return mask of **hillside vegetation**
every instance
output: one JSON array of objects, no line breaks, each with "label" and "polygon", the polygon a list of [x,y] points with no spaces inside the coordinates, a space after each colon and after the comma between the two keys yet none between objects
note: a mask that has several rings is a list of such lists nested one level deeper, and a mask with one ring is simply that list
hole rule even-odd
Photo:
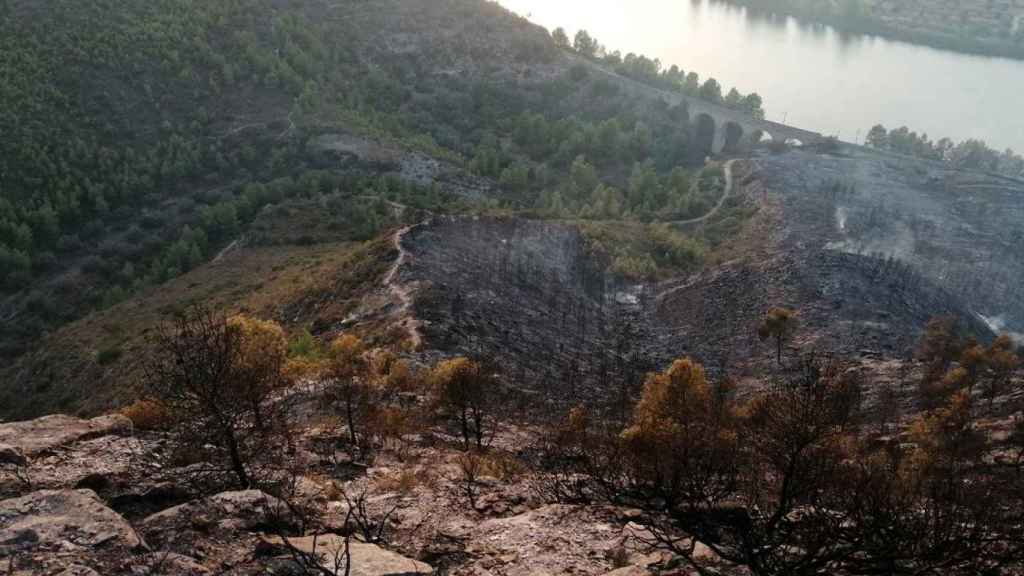
[{"label": "hillside vegetation", "polygon": [[795,17],[808,21],[827,24],[845,32],[877,35],[902,41],[926,45],[941,49],[984,55],[1018,58],[1024,58],[1024,33],[1019,25],[1021,6],[1020,1],[988,2],[981,0],[971,0],[960,2],[946,2],[939,0],[908,0],[901,2],[881,0],[728,0],[733,3],[759,11]]},{"label": "hillside vegetation", "polygon": [[[443,213],[502,211],[547,218],[616,223],[631,227],[698,217],[717,202],[722,183],[713,170],[697,178],[695,168],[703,159],[691,142],[691,122],[685,105],[669,107],[658,98],[629,97],[617,83],[593,74],[548,33],[494,4],[477,0],[330,2],[319,0],[234,0],[215,4],[178,0],[79,3],[50,0],[5,2],[0,28],[0,127],[0,325],[0,357],[10,362],[8,392],[37,384],[31,364],[53,340],[40,340],[71,322],[154,290],[238,245],[313,246],[321,242],[366,241],[404,222],[416,210]],[[663,227],[654,242],[613,255],[619,272],[647,278],[699,264],[704,241]],[[606,62],[645,83],[685,87],[680,71],[662,71],[656,62],[630,54],[623,63]],[[666,258],[658,247],[668,245],[680,254]]]},{"label": "hillside vegetation", "polygon": [[393,255],[387,242],[360,244],[328,242],[312,246],[283,246],[244,248],[129,300],[74,323],[41,341],[34,351],[25,355],[7,374],[9,383],[0,393],[0,402],[8,414],[17,416],[62,411],[97,413],[131,402],[140,395],[137,384],[143,376],[142,361],[153,352],[150,340],[161,323],[196,305],[232,310],[301,325],[331,326],[339,324],[381,278]]}]

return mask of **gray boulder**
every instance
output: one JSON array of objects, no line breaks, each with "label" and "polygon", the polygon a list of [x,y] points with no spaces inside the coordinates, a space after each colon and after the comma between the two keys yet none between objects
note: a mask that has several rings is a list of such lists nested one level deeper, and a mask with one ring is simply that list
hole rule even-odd
[{"label": "gray boulder", "polygon": [[50,490],[83,488],[94,490],[105,498],[128,487],[137,488],[148,483],[153,472],[158,471],[153,454],[154,440],[130,436],[131,421],[120,415],[105,416],[88,420],[59,415],[29,421],[0,424],[0,472],[8,472],[0,475],[0,494],[9,497],[22,494],[26,487],[22,477],[30,476],[32,488]]},{"label": "gray boulder", "polygon": [[31,493],[25,496],[0,501],[0,557],[15,557],[20,565],[31,567],[30,573],[50,573],[50,568],[67,568],[79,564],[83,574],[88,574],[89,567],[105,566],[143,548],[144,544],[127,521],[108,507],[90,490],[45,490]]}]

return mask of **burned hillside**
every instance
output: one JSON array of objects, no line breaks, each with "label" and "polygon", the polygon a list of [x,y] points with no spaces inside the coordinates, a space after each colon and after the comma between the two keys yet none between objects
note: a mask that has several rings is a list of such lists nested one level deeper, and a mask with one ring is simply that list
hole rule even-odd
[{"label": "burned hillside", "polygon": [[[726,372],[747,375],[771,366],[772,346],[760,341],[755,329],[766,311],[775,306],[785,306],[798,311],[800,327],[791,346],[796,349],[835,352],[847,357],[908,358],[923,326],[934,316],[970,317],[957,298],[898,261],[818,250],[792,254],[780,254],[766,259],[728,263],[667,288],[658,296],[652,316],[668,339],[680,343],[680,350]],[[987,334],[987,328],[978,321],[969,324],[976,334]]]},{"label": "burned hillside", "polygon": [[1024,259],[1020,258],[1024,245],[1024,183],[1000,176],[952,170],[939,164],[902,157],[874,153],[850,147],[841,156],[797,152],[759,157],[755,162],[767,186],[776,193],[787,216],[781,244],[788,250],[816,249],[900,261],[962,301],[965,311],[994,331],[1021,332],[1024,327],[1024,293],[1019,289],[1024,275]]},{"label": "burned hillside", "polygon": [[[425,353],[497,359],[506,378],[556,403],[585,399],[594,404],[614,404],[626,393],[623,382],[637,383],[637,375],[663,367],[674,358],[691,355],[716,373],[742,377],[770,369],[775,360],[772,346],[758,339],[757,327],[767,310],[778,305],[798,311],[800,327],[789,346],[794,352],[814,350],[870,359],[906,359],[925,325],[932,316],[958,316],[968,330],[985,340],[992,332],[954,290],[894,254],[858,253],[833,249],[836,234],[831,205],[837,195],[813,192],[801,195],[780,191],[763,164],[776,159],[756,159],[733,199],[762,204],[762,210],[741,234],[721,246],[735,258],[720,264],[706,263],[698,271],[662,281],[634,281],[611,272],[607,258],[589,251],[579,223],[541,222],[509,217],[434,218],[412,229],[402,240],[409,256],[397,279],[411,288]],[[687,233],[702,236],[701,225]]]},{"label": "burned hillside", "polygon": [[509,379],[557,405],[584,399],[596,403],[606,403],[617,382],[635,381],[640,374],[657,366],[660,355],[646,349],[654,341],[640,303],[643,286],[633,286],[605,271],[607,263],[589,253],[579,230],[573,225],[532,221],[515,218],[466,218],[436,218],[414,229],[405,240],[411,259],[399,278],[415,287],[415,314],[421,321],[425,350],[436,350],[446,355],[464,355],[494,360]]}]

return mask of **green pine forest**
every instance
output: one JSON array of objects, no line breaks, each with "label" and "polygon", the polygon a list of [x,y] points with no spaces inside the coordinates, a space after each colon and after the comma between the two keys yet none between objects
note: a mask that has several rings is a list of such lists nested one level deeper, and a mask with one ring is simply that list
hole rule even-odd
[{"label": "green pine forest", "polygon": [[[314,201],[340,240],[367,240],[400,222],[393,205],[444,212],[509,210],[537,217],[596,222],[627,222],[646,233],[642,250],[612,253],[619,272],[655,276],[660,267],[693,265],[716,238],[736,228],[750,210],[739,205],[708,238],[690,238],[657,223],[700,216],[718,201],[721,171],[701,171],[686,107],[627,96],[616,82],[595,74],[590,66],[605,66],[660,89],[678,90],[733,106],[760,106],[760,98],[732,91],[725,98],[718,83],[638,55],[609,53],[588,35],[569,44],[488,2],[464,0],[413,3],[390,0],[227,0],[209,3],[191,0],[3,0],[0,4],[0,202],[0,316],[17,320],[0,324],[0,357],[15,357],[40,335],[97,309],[108,307],[203,264],[241,236],[271,244],[275,239],[252,233],[284,206]],[[401,179],[397,167],[363,163],[340,170],[311,145],[317,135],[350,133],[430,157],[483,181],[492,193],[460,197],[441,186]],[[599,246],[611,228],[590,225]],[[495,34],[496,26],[516,33]]]}]

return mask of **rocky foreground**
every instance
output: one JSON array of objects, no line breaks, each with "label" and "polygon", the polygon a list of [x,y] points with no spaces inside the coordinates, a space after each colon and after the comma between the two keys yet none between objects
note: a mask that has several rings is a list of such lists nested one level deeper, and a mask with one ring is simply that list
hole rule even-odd
[{"label": "rocky foreground", "polygon": [[[468,575],[589,574],[641,575],[663,558],[645,554],[633,536],[641,532],[630,511],[543,504],[527,477],[499,458],[504,445],[513,446],[527,441],[522,432],[505,430],[495,441],[489,466],[474,482],[472,495],[466,492],[456,450],[443,435],[421,437],[419,441],[382,454],[367,468],[337,464],[338,458],[299,453],[309,466],[295,481],[297,499],[287,503],[258,490],[229,491],[203,496],[185,481],[189,469],[164,466],[164,439],[157,433],[136,431],[127,417],[115,415],[86,420],[54,415],[27,422],[0,424],[0,559],[5,574],[80,576],[132,574],[332,574],[339,565],[334,561],[346,544],[345,519],[364,513],[381,535],[371,544],[360,529],[349,537],[350,575],[369,576],[447,573]],[[320,519],[316,531],[299,525],[296,508],[313,509]],[[302,441],[308,447],[324,429],[308,429]],[[316,557],[317,567],[296,559]]]}]

